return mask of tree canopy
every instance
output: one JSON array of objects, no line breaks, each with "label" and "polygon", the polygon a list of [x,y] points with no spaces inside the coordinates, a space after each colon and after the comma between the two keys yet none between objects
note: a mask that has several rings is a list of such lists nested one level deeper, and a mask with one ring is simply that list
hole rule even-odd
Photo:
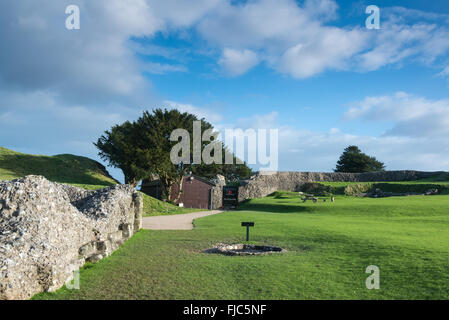
[{"label": "tree canopy", "polygon": [[348,146],[344,151],[340,157],[334,170],[336,172],[341,172],[358,173],[380,171],[385,171],[385,166],[383,162],[378,161],[375,157],[369,156],[361,152],[361,150],[356,146]]},{"label": "tree canopy", "polygon": [[99,149],[99,154],[102,159],[108,161],[109,165],[121,169],[124,175],[126,184],[137,185],[141,179],[147,175],[147,171],[139,166],[138,161],[138,155],[140,151],[137,146],[137,142],[139,138],[134,123],[127,121],[120,125],[116,125],[102,135],[94,145]]}]

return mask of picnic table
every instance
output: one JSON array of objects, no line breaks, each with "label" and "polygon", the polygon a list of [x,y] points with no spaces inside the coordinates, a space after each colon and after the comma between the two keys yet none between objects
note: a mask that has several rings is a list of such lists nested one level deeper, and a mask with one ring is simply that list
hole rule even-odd
[{"label": "picnic table", "polygon": [[318,198],[313,195],[310,195],[306,194],[303,196],[306,196],[300,199],[303,201],[304,204],[307,200],[312,200],[315,204],[318,200]]},{"label": "picnic table", "polygon": [[[311,200],[315,203],[317,203],[319,199],[319,198],[313,195],[307,194],[303,194],[304,196],[304,197],[300,199],[303,201],[304,204],[307,200]],[[332,202],[334,202],[335,198],[332,196],[330,200]],[[325,202],[328,200],[324,198],[323,197],[323,202]]]}]

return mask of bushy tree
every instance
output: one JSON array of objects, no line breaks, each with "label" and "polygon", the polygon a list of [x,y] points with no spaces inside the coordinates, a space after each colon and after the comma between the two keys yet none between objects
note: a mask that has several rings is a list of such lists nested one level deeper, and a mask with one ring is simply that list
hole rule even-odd
[{"label": "bushy tree", "polygon": [[[99,155],[112,166],[122,169],[125,176],[125,182],[136,186],[141,180],[156,175],[160,178],[163,199],[171,199],[171,188],[173,184],[177,183],[182,191],[182,183],[184,175],[190,171],[194,173],[208,177],[213,177],[217,174],[223,174],[227,179],[245,178],[250,175],[251,171],[245,164],[193,164],[193,131],[194,121],[201,121],[201,134],[208,129],[213,129],[212,125],[204,119],[198,119],[195,115],[188,113],[182,113],[177,110],[156,109],[151,112],[147,111],[137,120],[132,123],[128,121],[120,125],[115,126],[100,137],[95,144],[100,151]],[[171,150],[179,142],[170,140],[171,133],[177,129],[185,129],[190,135],[190,158],[184,163],[174,164],[170,156]],[[201,151],[211,142],[201,141]],[[214,143],[220,143],[221,149],[226,150],[220,141]],[[225,150],[222,155],[224,159]]]},{"label": "bushy tree", "polygon": [[[187,172],[191,171],[193,160],[193,127],[194,121],[201,121],[201,128],[202,132],[208,129],[212,129],[212,125],[204,119],[199,119],[194,115],[186,112],[182,113],[175,109],[169,110],[156,109],[151,112],[146,111],[136,122],[137,127],[141,135],[138,148],[140,151],[139,160],[141,167],[150,172],[156,174],[159,178],[161,183],[162,195],[164,199],[170,199],[172,185],[176,183],[180,186],[180,190],[182,190],[182,179]],[[189,133],[190,139],[190,159],[185,163],[173,164],[170,157],[170,153],[174,145],[179,142],[170,140],[171,133],[177,129],[184,129]],[[201,151],[207,144],[206,142],[202,142]]]},{"label": "bushy tree", "polygon": [[356,146],[348,146],[344,151],[340,157],[334,170],[336,172],[341,172],[358,173],[380,171],[385,171],[385,166],[383,162],[378,161],[375,157],[369,156],[361,152],[361,150]]}]

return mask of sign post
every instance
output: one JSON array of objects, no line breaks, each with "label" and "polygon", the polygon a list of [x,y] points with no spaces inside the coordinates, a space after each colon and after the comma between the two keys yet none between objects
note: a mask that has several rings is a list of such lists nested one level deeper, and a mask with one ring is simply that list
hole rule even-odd
[{"label": "sign post", "polygon": [[249,239],[249,227],[254,227],[254,222],[243,222],[242,221],[241,226],[245,226],[246,228],[246,240],[248,243]]}]

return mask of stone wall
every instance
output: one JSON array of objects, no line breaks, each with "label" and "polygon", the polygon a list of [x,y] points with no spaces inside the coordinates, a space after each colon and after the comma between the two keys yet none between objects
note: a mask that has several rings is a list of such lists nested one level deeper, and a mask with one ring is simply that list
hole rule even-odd
[{"label": "stone wall", "polygon": [[128,185],[117,185],[97,191],[88,191],[71,186],[51,182],[40,176],[28,176],[22,179],[7,181],[0,181],[0,299],[27,299],[39,292],[57,290],[73,277],[73,272],[87,261],[95,262],[110,254],[141,228],[143,203],[141,195]]},{"label": "stone wall", "polygon": [[211,207],[210,209],[214,210],[219,209],[223,207],[223,188],[226,184],[226,180],[224,176],[218,174],[214,180],[213,181],[214,185],[215,185],[211,190]]},{"label": "stone wall", "polygon": [[212,199],[211,204],[211,208],[209,209],[214,210],[219,209],[223,207],[223,190],[223,186],[214,186],[211,190],[211,195]]},{"label": "stone wall", "polygon": [[402,171],[390,171],[363,173],[333,173],[311,172],[277,172],[269,174],[257,174],[253,176],[242,185],[239,189],[239,201],[243,201],[247,199],[264,197],[278,190],[296,191],[301,184],[308,182],[318,182],[322,181],[337,182],[380,182],[403,181],[409,181],[427,178],[449,174],[445,172],[426,172],[418,171],[404,170]]}]

